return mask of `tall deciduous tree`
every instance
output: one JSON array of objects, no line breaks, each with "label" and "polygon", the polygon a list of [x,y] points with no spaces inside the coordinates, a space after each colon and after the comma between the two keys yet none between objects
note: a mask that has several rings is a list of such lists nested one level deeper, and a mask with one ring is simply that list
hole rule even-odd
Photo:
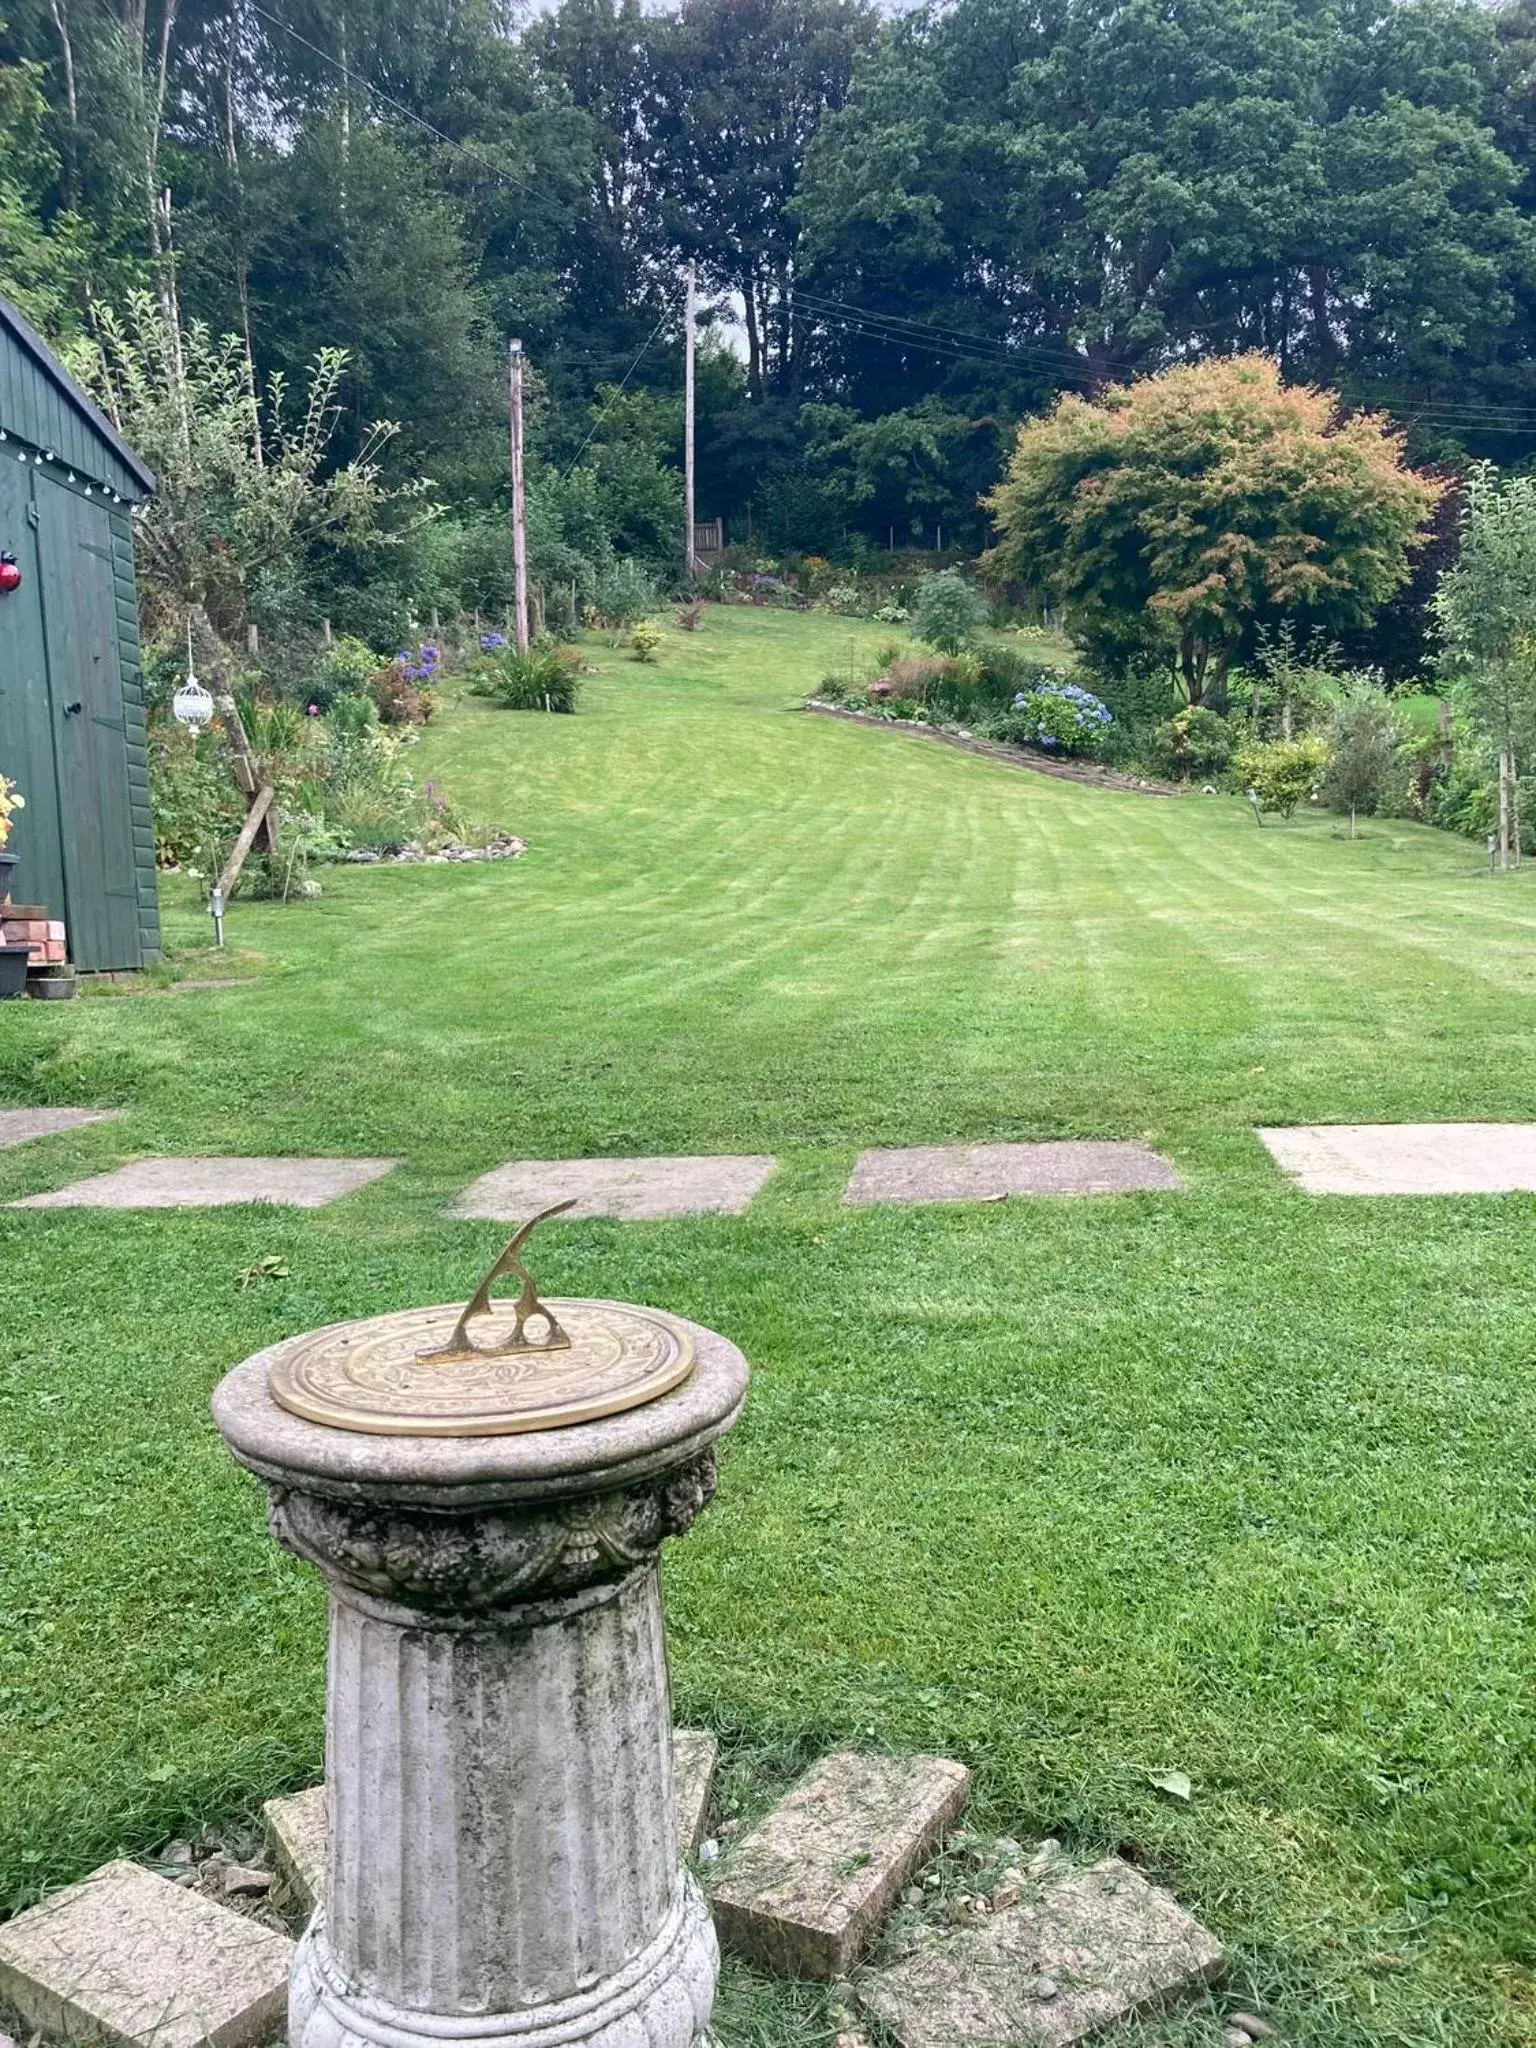
[{"label": "tall deciduous tree", "polygon": [[1370,413],[1343,415],[1329,392],[1283,386],[1273,361],[1251,355],[1167,372],[1089,400],[1070,395],[1021,428],[1006,478],[988,501],[1001,536],[989,559],[993,572],[1063,607],[1072,629],[1103,659],[1156,647],[1174,658],[1190,703],[1224,702],[1227,672],[1255,626],[1291,613],[1325,626],[1365,620],[1407,577],[1410,545],[1438,496],[1438,487],[1405,467],[1400,439]]},{"label": "tall deciduous tree", "polygon": [[1520,857],[1517,760],[1536,738],[1536,476],[1501,476],[1490,465],[1480,465],[1469,478],[1462,521],[1460,558],[1441,582],[1433,602],[1443,638],[1443,664],[1463,708],[1497,752],[1499,767],[1499,824],[1501,864],[1509,864],[1511,845]]}]

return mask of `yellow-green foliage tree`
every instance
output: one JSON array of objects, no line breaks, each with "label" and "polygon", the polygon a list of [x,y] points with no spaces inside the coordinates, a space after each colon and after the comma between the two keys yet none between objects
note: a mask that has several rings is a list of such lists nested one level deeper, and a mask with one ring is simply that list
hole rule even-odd
[{"label": "yellow-green foliage tree", "polygon": [[1284,384],[1266,356],[1246,355],[1174,369],[1090,399],[1065,394],[1048,415],[1022,425],[1006,477],[988,500],[1000,537],[986,564],[992,574],[1062,609],[1074,634],[1095,657],[1112,665],[1155,649],[1177,663],[1190,704],[1224,702],[1227,672],[1255,625],[1291,614],[1331,628],[1365,624],[1407,576],[1410,545],[1439,495],[1439,486],[1405,467],[1401,438],[1368,412],[1342,417],[1335,394]]}]

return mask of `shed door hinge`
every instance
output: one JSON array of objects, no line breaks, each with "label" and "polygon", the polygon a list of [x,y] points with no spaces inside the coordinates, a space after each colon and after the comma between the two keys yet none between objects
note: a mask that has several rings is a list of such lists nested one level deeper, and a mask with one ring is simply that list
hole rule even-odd
[{"label": "shed door hinge", "polygon": [[39,527],[40,521],[39,510],[35,503],[29,503],[26,507],[26,516],[29,526],[35,530]]}]

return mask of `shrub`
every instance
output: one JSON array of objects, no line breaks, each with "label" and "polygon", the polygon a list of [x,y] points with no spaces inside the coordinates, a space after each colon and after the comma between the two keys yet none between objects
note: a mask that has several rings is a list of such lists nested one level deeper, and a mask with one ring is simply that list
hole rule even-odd
[{"label": "shrub", "polygon": [[675,615],[675,622],[680,629],[691,632],[700,631],[704,620],[704,603],[700,600],[695,600],[680,607]]},{"label": "shrub", "polygon": [[512,710],[574,713],[579,690],[580,652],[574,648],[558,648],[538,653],[519,654],[514,648],[504,647],[497,651],[485,651],[470,667],[470,693]]},{"label": "shrub", "polygon": [[276,680],[284,696],[303,705],[314,704],[320,713],[327,713],[338,696],[364,692],[381,665],[379,657],[363,640],[343,634],[329,646],[322,646],[314,659],[285,678]]},{"label": "shrub", "polygon": [[909,622],[911,615],[910,608],[898,602],[890,601],[881,606],[873,613],[873,617],[881,623],[902,624]]},{"label": "shrub", "polygon": [[245,821],[246,807],[226,764],[219,759],[219,743],[216,734],[198,736],[178,726],[156,726],[151,733],[150,778],[157,864],[163,868],[181,868],[215,874]]},{"label": "shrub", "polygon": [[604,623],[614,629],[630,628],[655,608],[656,592],[650,580],[632,557],[622,557],[607,565],[598,576],[594,596],[594,608]]},{"label": "shrub", "polygon": [[912,608],[912,629],[916,637],[945,654],[957,654],[975,642],[986,619],[986,603],[956,570],[925,575],[918,583]]},{"label": "shrub", "polygon": [[860,592],[855,585],[839,583],[827,589],[822,600],[829,611],[841,616],[853,616],[861,611],[863,604]]},{"label": "shrub", "polygon": [[1038,746],[1048,751],[1075,754],[1087,752],[1112,724],[1112,716],[1102,701],[1078,684],[1059,680],[1016,695],[1013,705],[987,722],[987,734],[1013,744]]},{"label": "shrub", "polygon": [[1335,707],[1330,723],[1328,760],[1319,785],[1320,800],[1332,810],[1350,814],[1350,837],[1354,836],[1356,812],[1374,813],[1395,792],[1402,779],[1405,734],[1400,719],[1382,692],[1362,694]]},{"label": "shrub", "polygon": [[663,636],[659,628],[651,621],[641,620],[634,627],[630,638],[635,661],[647,664],[653,662],[657,651],[662,644]]},{"label": "shrub", "polygon": [[1231,767],[1241,789],[1255,796],[1260,808],[1288,818],[1298,805],[1312,796],[1328,763],[1328,747],[1320,737],[1310,736],[1299,739],[1251,742],[1237,750]]},{"label": "shrub", "polygon": [[394,726],[422,726],[429,721],[435,707],[433,700],[416,678],[421,665],[398,658],[378,669],[367,681],[368,696],[382,724]]},{"label": "shrub", "polygon": [[1226,721],[1208,707],[1188,706],[1157,727],[1152,736],[1153,761],[1160,771],[1182,780],[1224,773],[1232,759],[1234,742],[1231,729]]}]

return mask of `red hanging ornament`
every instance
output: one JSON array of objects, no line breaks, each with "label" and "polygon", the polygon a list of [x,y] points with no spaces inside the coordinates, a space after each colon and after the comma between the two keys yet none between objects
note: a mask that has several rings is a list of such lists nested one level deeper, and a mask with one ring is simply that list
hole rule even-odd
[{"label": "red hanging ornament", "polygon": [[15,554],[9,551],[0,551],[0,595],[10,594],[20,586],[22,579],[22,574]]}]

